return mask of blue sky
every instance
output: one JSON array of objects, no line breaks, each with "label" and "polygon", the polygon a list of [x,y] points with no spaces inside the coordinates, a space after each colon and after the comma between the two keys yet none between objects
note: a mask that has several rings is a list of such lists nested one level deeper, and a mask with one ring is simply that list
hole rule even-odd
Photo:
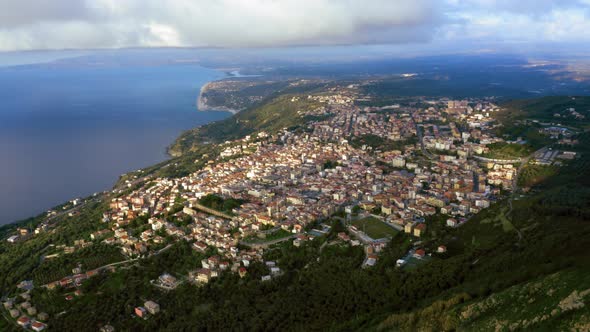
[{"label": "blue sky", "polygon": [[296,0],[55,0],[47,1],[25,0],[0,0],[0,51],[141,47],[267,47],[301,45],[366,44],[399,45],[436,51],[446,51],[450,48],[460,51],[494,51],[567,48],[583,50],[590,45],[590,0]]}]

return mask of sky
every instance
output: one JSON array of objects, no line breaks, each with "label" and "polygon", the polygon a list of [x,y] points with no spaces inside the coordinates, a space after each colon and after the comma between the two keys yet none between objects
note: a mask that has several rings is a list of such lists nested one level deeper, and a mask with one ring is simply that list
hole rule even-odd
[{"label": "sky", "polygon": [[475,50],[483,50],[508,47],[517,49],[545,45],[590,45],[590,0],[318,0],[30,0],[0,0],[0,51],[80,49],[146,47],[272,47],[304,45],[377,44],[394,45],[416,44],[437,47],[452,47]]}]

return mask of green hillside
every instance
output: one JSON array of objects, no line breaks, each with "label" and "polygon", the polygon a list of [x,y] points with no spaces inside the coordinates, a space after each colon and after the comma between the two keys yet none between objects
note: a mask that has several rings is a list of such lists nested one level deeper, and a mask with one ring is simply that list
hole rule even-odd
[{"label": "green hillside", "polygon": [[[169,153],[173,156],[178,156],[197,149],[199,145],[210,143],[219,143],[228,140],[239,138],[262,131],[273,133],[281,129],[300,125],[304,118],[297,112],[322,106],[319,102],[307,100],[302,93],[316,89],[319,85],[314,83],[286,89],[284,93],[275,94],[227,119],[209,124],[184,132],[169,148]],[[296,100],[291,99],[296,96],[303,97]]]},{"label": "green hillside", "polygon": [[378,325],[377,330],[402,330],[439,331],[443,330],[476,331],[501,331],[524,330],[547,331],[563,331],[567,330],[584,331],[590,329],[590,275],[582,269],[574,269],[559,272],[537,278],[527,282],[490,295],[486,297],[473,300],[469,293],[462,293],[442,300],[438,300],[423,309],[409,313],[392,315]]},{"label": "green hillside", "polygon": [[[373,268],[360,269],[365,256],[362,247],[339,243],[335,239],[344,228],[336,220],[328,220],[332,227],[327,237],[319,237],[298,247],[287,241],[265,252],[265,259],[275,261],[285,273],[269,282],[259,280],[269,271],[262,263],[252,263],[245,278],[229,273],[201,287],[184,284],[174,291],[162,292],[149,284],[163,272],[181,276],[208,255],[193,250],[187,242],[178,242],[160,255],[144,258],[140,264],[130,264],[110,274],[90,279],[81,288],[86,295],[68,302],[59,293],[38,289],[34,290],[40,308],[52,313],[67,311],[68,315],[55,315],[50,318],[51,331],[93,331],[110,322],[120,331],[202,331],[206,330],[271,331],[367,331],[524,330],[547,331],[588,329],[590,297],[590,186],[590,134],[583,133],[578,136],[579,144],[568,149],[579,152],[579,157],[552,173],[535,179],[531,190],[510,204],[505,199],[487,208],[459,228],[444,227],[444,217],[428,219],[428,234],[420,240],[430,253],[440,244],[449,249],[408,270],[396,267],[396,260],[405,255],[412,245],[408,236],[401,232],[394,235]],[[23,279],[32,278],[37,284],[62,277],[78,262],[90,268],[113,261],[116,253],[97,247],[79,251],[70,259],[41,261],[40,255],[53,252],[51,245],[68,244],[106,226],[99,222],[109,197],[102,202],[91,203],[80,209],[77,218],[60,216],[64,221],[55,230],[36,237],[17,247],[0,243],[0,287],[9,289]],[[183,156],[143,171],[143,175],[174,176],[202,166],[217,152],[215,144],[203,144],[203,139],[220,140],[238,137],[261,130],[272,131],[301,123],[297,111],[303,107],[317,107],[312,103],[291,101],[290,96],[277,96],[259,106],[240,113],[233,118],[186,133],[176,143]],[[142,304],[147,299],[154,299],[166,310],[147,320],[129,318],[135,306]],[[8,328],[0,318],[0,329]],[[8,235],[11,225],[1,230]],[[33,224],[43,218],[30,220]]]},{"label": "green hillside", "polygon": [[[586,129],[590,128],[590,97],[586,96],[550,96],[541,98],[517,100],[508,102],[502,105],[508,110],[503,114],[504,120],[509,121],[524,119],[534,119],[543,122],[552,122],[561,124],[565,126],[570,126],[575,128]],[[567,111],[570,107],[580,114],[585,118],[577,118]]]}]

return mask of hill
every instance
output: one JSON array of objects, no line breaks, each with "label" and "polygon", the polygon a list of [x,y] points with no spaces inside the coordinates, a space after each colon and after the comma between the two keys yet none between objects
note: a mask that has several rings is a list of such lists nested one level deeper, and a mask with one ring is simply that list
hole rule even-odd
[{"label": "hill", "polygon": [[[435,254],[427,261],[410,269],[396,267],[396,260],[406,254],[413,244],[403,232],[395,233],[374,267],[361,268],[365,255],[361,247],[339,243],[335,240],[344,229],[336,215],[324,222],[332,227],[327,235],[297,246],[289,240],[264,252],[265,260],[273,260],[286,272],[269,281],[260,281],[269,272],[264,264],[254,261],[249,267],[247,276],[241,278],[234,274],[223,274],[216,281],[197,287],[184,283],[174,291],[162,291],[149,283],[165,271],[183,275],[211,253],[196,252],[186,241],[180,241],[160,252],[105,275],[85,281],[80,289],[85,296],[66,301],[61,293],[37,288],[32,293],[39,307],[53,313],[67,311],[68,315],[55,315],[50,318],[51,329],[56,331],[95,330],[107,323],[115,324],[118,330],[146,331],[163,330],[293,330],[343,331],[366,330],[457,330],[524,329],[549,331],[587,328],[590,281],[587,275],[590,256],[590,134],[578,133],[579,144],[570,148],[580,156],[534,184],[527,193],[518,193],[512,202],[507,198],[482,211],[459,228],[446,228],[444,215],[427,219],[429,233],[421,239],[423,247],[432,253],[440,244],[447,247],[447,253]],[[58,216],[64,220],[53,231],[45,233],[18,246],[0,245],[0,284],[3,290],[13,288],[18,281],[31,278],[37,284],[61,278],[80,262],[90,269],[111,262],[116,254],[95,245],[55,261],[45,260],[40,257],[53,252],[52,244],[69,243],[105,227],[98,221],[115,193],[99,202],[92,202],[80,209],[76,217]],[[219,150],[215,142],[263,131],[273,132],[289,126],[297,126],[303,119],[296,111],[302,107],[318,107],[314,102],[294,103],[289,95],[276,96],[227,120],[188,132],[177,143],[181,157],[127,176],[121,182],[134,181],[134,176],[172,176],[204,166]],[[147,320],[128,318],[134,307],[143,304],[146,299],[153,299],[166,309]],[[11,329],[4,323],[0,323],[0,328]],[[178,211],[174,207],[166,217]]]},{"label": "hill", "polygon": [[321,106],[318,102],[309,101],[304,98],[295,101],[291,98],[297,94],[312,91],[324,85],[316,82],[305,83],[295,84],[283,89],[280,93],[275,93],[229,118],[224,120],[208,124],[185,132],[170,146],[168,151],[171,155],[176,157],[195,150],[200,144],[219,143],[227,140],[239,138],[258,132],[263,131],[272,133],[284,128],[292,127],[301,124],[303,118],[297,111]]}]

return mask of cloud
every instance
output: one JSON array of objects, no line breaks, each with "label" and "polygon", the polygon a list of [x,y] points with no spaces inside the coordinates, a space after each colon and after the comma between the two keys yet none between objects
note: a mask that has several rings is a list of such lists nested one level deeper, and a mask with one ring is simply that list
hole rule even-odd
[{"label": "cloud", "polygon": [[438,0],[199,0],[73,0],[29,1],[25,0],[0,0],[0,50],[124,47],[145,46],[202,46],[247,47],[311,44],[360,43],[398,43],[429,40],[443,20],[442,11]]},{"label": "cloud", "polygon": [[564,43],[584,43],[590,42],[590,16],[590,0],[564,0],[560,1],[538,0],[522,0],[518,1],[500,0],[496,1],[488,0],[468,0],[460,2],[451,1],[450,5],[453,11],[454,23],[446,26],[439,31],[439,37],[449,39],[457,43],[466,42],[480,43],[485,42],[489,43],[518,44],[526,43],[531,44]]},{"label": "cloud", "polygon": [[164,0],[0,0],[0,51],[42,49],[69,49],[173,46],[256,47],[296,45],[370,44],[386,44],[419,43],[455,47],[486,43],[525,43],[590,42],[590,0]]},{"label": "cloud", "polygon": [[43,1],[11,0],[0,0],[0,29],[20,27],[48,21],[65,21],[77,19],[87,19],[91,18],[93,14],[84,1],[57,0]]},{"label": "cloud", "polygon": [[554,10],[572,8],[578,8],[584,5],[585,0],[449,0],[448,3],[460,10],[465,11],[474,11],[501,14],[508,13],[530,15],[541,15],[549,13]]}]

